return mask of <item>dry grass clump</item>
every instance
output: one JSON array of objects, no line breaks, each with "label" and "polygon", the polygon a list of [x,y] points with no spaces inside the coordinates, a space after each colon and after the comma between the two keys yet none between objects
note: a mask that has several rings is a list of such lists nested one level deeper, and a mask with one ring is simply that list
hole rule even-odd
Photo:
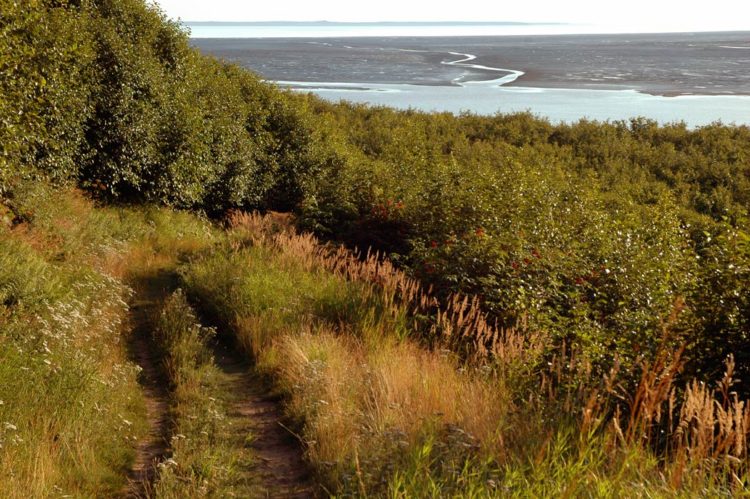
[{"label": "dry grass clump", "polygon": [[740,400],[737,393],[732,391],[735,363],[732,356],[727,359],[725,374],[713,389],[704,383],[694,380],[681,389],[675,384],[675,374],[681,364],[679,351],[672,356],[671,362],[660,365],[657,361],[651,369],[645,369],[630,406],[630,414],[625,432],[619,429],[616,417],[613,421],[613,428],[626,445],[644,445],[662,450],[667,460],[666,468],[671,485],[678,488],[684,485],[693,486],[696,476],[722,484],[734,491],[745,487],[745,477],[748,472],[748,437],[750,433],[750,410],[746,401]]},{"label": "dry grass clump", "polygon": [[[388,469],[422,446],[427,435],[448,431],[463,435],[462,445],[472,452],[488,455],[497,451],[499,430],[510,404],[503,398],[505,394],[494,386],[492,377],[459,369],[452,356],[426,350],[409,341],[386,341],[375,348],[347,336],[338,335],[333,331],[319,330],[280,338],[266,354],[261,355],[261,366],[269,371],[289,395],[289,411],[294,417],[304,421],[304,434],[310,460],[328,473],[328,478],[342,486],[349,480],[362,480],[369,491],[383,486],[377,481],[387,478]],[[350,466],[358,461],[360,469]]]},{"label": "dry grass clump", "polygon": [[711,390],[706,384],[693,380],[685,390],[684,401],[680,410],[679,423],[674,433],[675,439],[680,443],[676,446],[679,452],[684,452],[686,458],[694,463],[708,459],[717,459],[734,468],[748,458],[747,436],[750,431],[750,409],[746,401],[740,400],[736,392],[731,391],[735,366],[734,358],[730,357],[727,362],[724,376],[716,389]]}]

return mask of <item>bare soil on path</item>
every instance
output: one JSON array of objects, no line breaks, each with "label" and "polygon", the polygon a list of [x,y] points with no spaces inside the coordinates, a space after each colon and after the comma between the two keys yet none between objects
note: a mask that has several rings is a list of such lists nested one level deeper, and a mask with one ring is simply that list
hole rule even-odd
[{"label": "bare soil on path", "polygon": [[301,444],[283,423],[283,415],[278,397],[274,397],[265,383],[252,369],[239,353],[227,345],[220,343],[215,347],[214,354],[215,361],[222,374],[220,378],[221,393],[228,396],[228,417],[234,433],[243,437],[244,442],[252,451],[254,459],[243,472],[252,476],[259,489],[254,497],[297,498],[315,497],[315,488],[308,465],[304,462]]},{"label": "bare soil on path", "polygon": [[146,411],[148,431],[138,443],[136,449],[136,456],[128,478],[128,486],[122,495],[126,497],[147,497],[150,487],[157,475],[157,464],[165,459],[169,453],[169,438],[170,432],[168,383],[160,368],[160,359],[152,339],[155,318],[164,300],[176,286],[176,277],[168,273],[160,273],[153,276],[143,277],[135,280],[136,297],[131,306],[132,339],[129,346],[131,358],[141,369],[139,380],[142,390]]}]

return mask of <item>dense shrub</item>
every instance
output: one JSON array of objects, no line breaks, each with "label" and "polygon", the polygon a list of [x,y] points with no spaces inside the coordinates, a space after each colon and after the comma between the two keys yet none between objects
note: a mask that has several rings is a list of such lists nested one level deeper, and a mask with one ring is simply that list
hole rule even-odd
[{"label": "dense shrub", "polygon": [[341,174],[343,186],[318,192],[316,209],[302,211],[309,226],[327,230],[363,247],[374,243],[445,294],[461,291],[480,295],[486,309],[504,325],[551,331],[560,343],[572,344],[604,371],[616,362],[629,366],[652,356],[666,333],[672,345],[690,344],[689,372],[715,375],[727,354],[746,349],[748,334],[745,277],[747,263],[738,242],[737,228],[747,231],[747,189],[750,172],[746,159],[750,144],[747,128],[713,125],[690,131],[682,124],[661,126],[644,119],[611,123],[583,122],[555,126],[526,114],[491,117],[426,114],[360,106],[319,104],[318,113],[341,132],[342,140],[356,151]]},{"label": "dense shrub", "polygon": [[293,209],[303,200],[318,172],[338,160],[316,128],[314,116],[306,110],[305,99],[281,92],[247,72],[202,56],[189,47],[186,33],[157,10],[139,0],[94,0],[75,2],[74,1],[4,2],[0,17],[0,96],[2,172],[0,176],[0,191],[7,192],[14,177],[43,174],[59,181],[76,180],[102,197],[130,202],[157,201],[183,207],[198,207],[220,212],[232,207]]},{"label": "dense shrub", "polygon": [[0,5],[0,195],[6,190],[14,177],[40,171],[60,180],[77,174],[77,158],[84,141],[84,122],[90,111],[90,63],[93,57],[90,31],[80,28],[88,14],[73,2],[46,0],[27,2],[1,0]]}]

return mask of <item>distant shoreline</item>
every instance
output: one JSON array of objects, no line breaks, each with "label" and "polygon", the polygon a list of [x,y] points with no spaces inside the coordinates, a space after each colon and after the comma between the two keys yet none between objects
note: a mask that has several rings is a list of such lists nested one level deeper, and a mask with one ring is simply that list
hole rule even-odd
[{"label": "distant shoreline", "polygon": [[404,22],[398,21],[376,22],[302,21],[180,21],[181,26],[189,31],[192,39],[223,38],[355,38],[377,36],[407,37],[427,37],[518,36],[593,35],[648,34],[750,34],[750,30],[730,30],[724,31],[708,30],[700,31],[679,29],[657,29],[645,30],[636,26],[582,23],[496,21],[438,21]]}]

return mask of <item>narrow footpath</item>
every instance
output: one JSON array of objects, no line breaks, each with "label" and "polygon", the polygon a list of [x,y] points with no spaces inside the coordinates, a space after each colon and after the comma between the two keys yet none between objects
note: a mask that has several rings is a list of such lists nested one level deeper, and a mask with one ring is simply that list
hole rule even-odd
[{"label": "narrow footpath", "polygon": [[256,497],[301,498],[313,497],[315,488],[307,464],[304,462],[300,443],[284,424],[279,399],[274,397],[262,379],[252,372],[252,368],[237,351],[223,344],[218,344],[214,351],[215,362],[221,373],[219,380],[221,394],[227,398],[229,408],[227,416],[233,432],[240,442],[252,449],[253,461],[243,472],[253,477],[259,488]]},{"label": "narrow footpath", "polygon": [[137,444],[135,459],[128,478],[128,487],[123,493],[124,497],[135,498],[150,497],[149,489],[157,474],[157,464],[167,458],[169,453],[169,399],[168,384],[160,368],[160,359],[154,347],[152,338],[155,316],[164,300],[175,287],[176,277],[170,274],[163,273],[138,279],[133,284],[137,295],[131,304],[131,320],[132,336],[130,346],[131,359],[141,368],[139,382],[141,386],[147,414],[148,432]]}]

